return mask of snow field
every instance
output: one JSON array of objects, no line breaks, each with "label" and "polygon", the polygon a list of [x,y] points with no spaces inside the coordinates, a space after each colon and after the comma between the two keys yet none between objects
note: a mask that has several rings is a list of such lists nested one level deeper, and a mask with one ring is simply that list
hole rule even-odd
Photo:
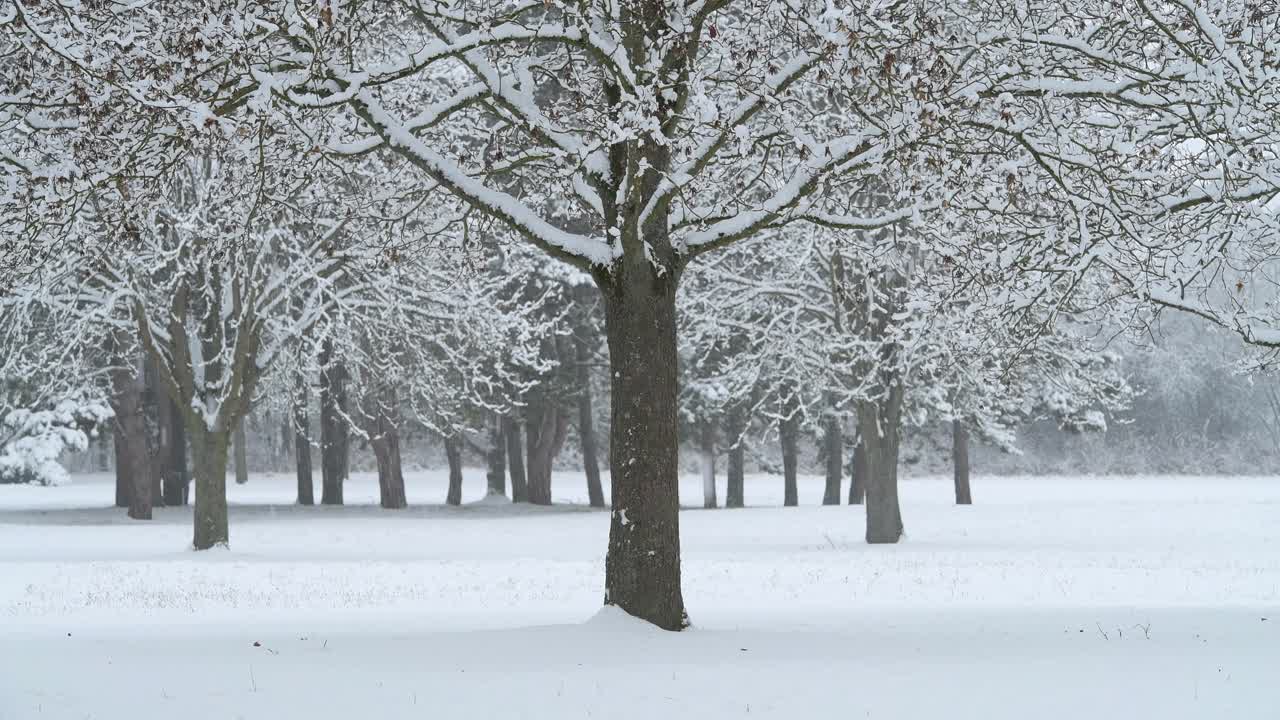
[{"label": "snow field", "polygon": [[[91,475],[59,488],[0,487],[0,718],[345,718],[357,713],[379,717],[729,717],[1276,718],[1280,713],[1280,484],[1272,478],[974,478],[975,506],[955,508],[945,479],[908,479],[902,485],[907,540],[898,546],[866,546],[860,507],[780,507],[781,478],[748,477],[748,509],[682,512],[684,594],[695,628],[670,635],[600,608],[608,514],[574,505],[536,508],[490,502],[443,508],[444,473],[418,472],[407,477],[411,509],[391,512],[372,506],[293,508],[291,476],[256,475],[247,486],[232,486],[231,550],[190,552],[189,509],[160,509],[153,523],[133,523],[112,507],[110,478]],[[586,485],[577,473],[556,475],[557,501],[582,501]],[[346,488],[349,501],[369,503],[377,496],[374,478],[358,474]],[[483,471],[472,469],[464,486],[467,503],[483,497]],[[818,501],[821,478],[801,480],[801,503]],[[690,474],[681,488],[686,501],[701,499],[699,478]]]}]

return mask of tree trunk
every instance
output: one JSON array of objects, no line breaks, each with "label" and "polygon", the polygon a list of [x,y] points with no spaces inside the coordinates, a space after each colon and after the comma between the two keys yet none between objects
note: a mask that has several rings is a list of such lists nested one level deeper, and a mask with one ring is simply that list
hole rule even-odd
[{"label": "tree trunk", "polygon": [[218,545],[225,545],[229,542],[226,490],[226,478],[228,447],[230,440],[229,433],[198,430],[191,434],[195,480],[194,525],[193,547],[197,550],[208,549]]},{"label": "tree trunk", "polygon": [[522,502],[528,502],[528,489],[523,460],[524,449],[521,440],[519,423],[512,416],[502,416],[503,434],[506,444],[508,462],[510,470],[512,493],[512,501],[517,503]]},{"label": "tree trunk", "polygon": [[494,416],[490,419],[489,428],[488,448],[486,452],[487,474],[487,495],[506,496],[506,443],[503,428],[504,423],[502,417]]},{"label": "tree trunk", "polygon": [[294,459],[295,445],[296,441],[291,407],[291,411],[286,413],[280,427],[281,433],[279,451],[276,470],[280,472],[286,471]]},{"label": "tree trunk", "polygon": [[123,358],[116,356],[112,361],[115,367],[111,372],[112,389],[113,393],[111,401],[114,415],[112,426],[115,473],[115,506],[121,508],[129,508],[133,477],[136,472],[133,459],[128,453],[134,448],[126,434],[131,426],[126,420],[127,413],[136,412],[135,408],[141,401],[132,397],[137,391]]},{"label": "tree trunk", "polygon": [[958,505],[972,505],[970,483],[969,448],[969,431],[958,418],[952,422],[953,436],[953,455],[955,500]]},{"label": "tree trunk", "polygon": [[116,446],[116,502],[128,508],[128,517],[135,519],[149,520],[152,516],[151,485],[152,465],[148,451],[142,367],[126,367],[122,358],[116,358],[116,367],[111,374],[113,390],[114,430]]},{"label": "tree trunk", "polygon": [[678,474],[678,394],[675,297],[679,270],[656,271],[653,263],[633,252],[616,265],[613,274],[596,274],[605,302],[608,346],[610,355],[611,403],[610,450],[612,509],[606,567],[605,602],[667,630],[680,630],[689,624],[681,593]]},{"label": "tree trunk", "polygon": [[873,544],[896,543],[901,539],[903,528],[898,495],[897,470],[899,428],[896,407],[900,402],[901,391],[894,390],[883,402],[885,406],[875,403],[861,403],[858,411],[859,415],[861,442],[864,447],[868,472],[866,486],[866,541]]},{"label": "tree trunk", "polygon": [[309,430],[310,430],[307,404],[307,386],[304,378],[299,377],[296,383],[294,400],[292,409],[297,485],[297,504],[302,505],[314,505],[313,474]]},{"label": "tree trunk", "polygon": [[106,433],[100,432],[95,443],[97,451],[97,471],[103,473],[111,471],[111,462],[108,450],[108,442]]},{"label": "tree trunk", "polygon": [[157,387],[152,399],[153,407],[152,417],[155,424],[151,429],[151,436],[155,446],[150,449],[152,470],[151,487],[153,507],[166,505],[165,497],[166,481],[171,471],[172,455],[170,445],[173,441],[171,413],[174,411],[170,400],[162,387]]},{"label": "tree trunk", "polygon": [[234,453],[235,482],[242,485],[248,483],[247,445],[244,419],[241,419],[235,426],[233,439]]},{"label": "tree trunk", "polygon": [[190,479],[187,462],[187,434],[182,412],[167,394],[161,401],[167,404],[165,416],[166,431],[164,473],[162,484],[163,503],[167,506],[181,506],[187,504],[187,496]]},{"label": "tree trunk", "polygon": [[745,481],[744,474],[745,446],[743,413],[740,408],[731,408],[727,414],[727,425],[726,429],[727,441],[731,443],[728,453],[726,500],[725,507],[730,508],[744,508],[744,489]]},{"label": "tree trunk", "polygon": [[703,483],[703,495],[704,507],[709,509],[716,508],[718,504],[715,477],[716,450],[715,445],[715,428],[711,422],[705,421],[700,424],[700,461]]},{"label": "tree trunk", "polygon": [[840,492],[843,468],[843,442],[840,419],[836,414],[834,408],[830,408],[823,422],[824,431],[825,481],[823,505],[838,505],[840,501]]},{"label": "tree trunk", "polygon": [[126,508],[130,505],[131,484],[133,472],[131,459],[127,455],[129,445],[124,424],[121,418],[120,410],[115,409],[115,418],[112,424],[114,454],[115,458],[115,507]]},{"label": "tree trunk", "polygon": [[400,455],[400,447],[398,431],[392,428],[383,435],[370,440],[370,446],[375,456],[377,467],[380,506],[385,509],[402,509],[407,507]]},{"label": "tree trunk", "polygon": [[528,502],[535,504],[551,505],[551,481],[553,462],[566,439],[569,419],[567,414],[556,399],[539,390],[534,394],[541,397],[529,401],[526,426]]},{"label": "tree trunk", "polygon": [[866,492],[866,479],[868,475],[867,458],[863,444],[859,440],[855,446],[851,466],[851,479],[848,504],[863,504]]},{"label": "tree trunk", "polygon": [[447,504],[456,506],[461,504],[463,475],[462,470],[461,443],[457,436],[445,437],[444,444],[449,467],[449,481],[446,499]]},{"label": "tree trunk", "polygon": [[779,420],[779,432],[783,466],[784,482],[784,507],[798,506],[797,472],[798,454],[798,408],[792,407],[784,411],[790,413],[790,417],[784,417]]},{"label": "tree trunk", "polygon": [[547,505],[551,504],[550,495],[550,468],[545,468],[545,478],[543,465],[539,462],[541,455],[538,449],[538,438],[543,432],[542,426],[544,411],[540,402],[531,398],[527,402],[524,427],[525,431],[525,465],[527,481],[526,489],[528,502],[532,504]]},{"label": "tree trunk", "polygon": [[168,459],[167,444],[167,413],[170,408],[170,401],[162,386],[154,359],[146,357],[143,364],[145,369],[145,381],[143,397],[145,438],[146,442],[148,477],[148,506],[145,511],[147,519],[151,517],[151,506],[164,504],[163,495],[163,480]]},{"label": "tree trunk", "polygon": [[605,508],[597,451],[589,367],[591,357],[585,340],[580,336],[575,338],[576,358],[576,374],[579,387],[578,400],[578,425],[584,469],[586,475],[589,503],[591,507]]},{"label": "tree trunk", "polygon": [[343,505],[343,489],[349,466],[349,439],[346,418],[348,414],[347,395],[345,387],[345,368],[333,358],[332,340],[326,340],[321,351],[320,403],[321,407],[321,437],[322,505]]},{"label": "tree trunk", "polygon": [[375,454],[379,445],[382,451],[379,457],[379,472],[380,506],[385,509],[402,509],[407,507],[407,501],[402,467],[400,438],[398,428],[391,417],[383,415],[380,421],[379,434],[375,447]]}]

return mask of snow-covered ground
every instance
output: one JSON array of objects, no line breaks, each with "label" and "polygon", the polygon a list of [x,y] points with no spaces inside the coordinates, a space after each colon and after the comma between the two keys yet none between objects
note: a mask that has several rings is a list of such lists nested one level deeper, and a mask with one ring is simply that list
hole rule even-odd
[{"label": "snow-covered ground", "polygon": [[[579,718],[996,718],[1280,718],[1280,479],[1267,478],[974,478],[975,507],[955,508],[946,479],[910,479],[902,485],[908,539],[893,547],[864,545],[861,508],[817,506],[821,479],[803,478],[800,508],[780,508],[780,478],[748,477],[748,510],[683,512],[684,593],[695,627],[684,634],[663,633],[616,613],[599,613],[608,514],[575,505],[535,508],[486,502],[446,509],[442,474],[424,471],[407,477],[411,510],[385,511],[373,506],[295,508],[291,476],[260,475],[232,490],[232,548],[199,554],[189,551],[189,509],[159,509],[153,523],[130,522],[113,507],[110,478],[85,475],[60,488],[0,487],[0,720],[51,718]],[[579,474],[557,474],[557,500],[582,502],[586,490]],[[346,488],[349,503],[376,499],[374,479],[358,475]],[[483,492],[483,471],[468,471],[465,496],[475,502]],[[688,477],[682,497],[700,500],[698,478]]]}]

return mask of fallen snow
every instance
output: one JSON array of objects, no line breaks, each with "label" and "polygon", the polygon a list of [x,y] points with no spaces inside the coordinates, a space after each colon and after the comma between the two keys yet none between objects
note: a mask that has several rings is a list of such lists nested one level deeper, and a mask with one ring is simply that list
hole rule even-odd
[{"label": "fallen snow", "polygon": [[[748,509],[682,512],[684,593],[695,628],[679,635],[659,631],[600,604],[608,513],[571,504],[543,509],[484,500],[483,470],[467,470],[462,507],[446,508],[444,473],[409,473],[410,510],[381,511],[373,478],[358,475],[347,486],[348,507],[294,508],[291,477],[258,475],[246,486],[232,486],[231,550],[213,553],[190,552],[189,509],[159,509],[153,523],[134,523],[113,507],[109,477],[84,475],[62,488],[0,487],[0,718],[418,718],[740,717],[817,718],[1280,718],[1280,482],[1275,478],[974,478],[975,507],[953,507],[946,479],[907,479],[902,488],[908,538],[899,546],[866,546],[860,507],[780,506],[780,478],[748,477]],[[584,502],[587,490],[580,474],[556,475],[556,500]],[[820,478],[802,478],[801,502],[815,503],[821,495]],[[686,502],[701,499],[701,477],[690,474],[681,485]]]}]

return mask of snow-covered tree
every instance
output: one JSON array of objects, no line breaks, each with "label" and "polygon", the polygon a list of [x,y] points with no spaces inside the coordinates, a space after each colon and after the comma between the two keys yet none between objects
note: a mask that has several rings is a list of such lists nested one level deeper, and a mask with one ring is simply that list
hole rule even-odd
[{"label": "snow-covered tree", "polygon": [[[403,477],[398,477],[400,426],[411,421],[440,435],[453,455],[460,455],[466,437],[481,433],[486,418],[513,412],[513,400],[527,384],[523,376],[547,367],[538,355],[539,342],[553,333],[553,319],[545,317],[546,293],[525,294],[504,276],[452,262],[466,254],[442,253],[438,249],[398,255],[396,260],[375,263],[355,278],[361,289],[348,303],[339,298],[331,319],[320,332],[331,336],[350,376],[350,392],[355,399],[349,418],[359,434],[370,443],[377,460],[384,507],[404,507]],[[453,505],[460,501],[460,465],[451,460],[454,478],[448,498]]]},{"label": "snow-covered tree", "polygon": [[69,477],[59,461],[64,452],[85,450],[89,440],[109,431],[109,421],[112,415],[102,349],[109,335],[102,314],[91,308],[59,306],[40,294],[14,292],[0,296],[0,483],[60,484]]},{"label": "snow-covered tree", "polygon": [[806,224],[852,230],[904,225],[936,256],[950,259],[962,284],[1001,289],[1014,309],[1030,297],[1071,292],[1075,278],[1098,273],[1114,284],[1117,297],[1172,306],[1213,318],[1255,343],[1275,344],[1276,308],[1216,291],[1267,281],[1260,271],[1280,246],[1276,216],[1265,207],[1280,187],[1276,100],[1277,14],[1247,3],[1191,2],[1117,4],[1110,0],[913,3],[735,0],[671,3],[658,0],[397,2],[175,3],[171,7],[35,4],[13,0],[2,5],[0,158],[16,171],[0,197],[0,223],[14,231],[17,251],[5,257],[6,276],[56,255],[45,238],[93,202],[106,227],[127,232],[132,205],[202,138],[247,148],[285,136],[318,158],[390,153],[416,172],[388,202],[448,197],[439,210],[465,224],[499,224],[546,253],[591,274],[605,299],[612,386],[613,517],[606,567],[606,601],[665,628],[686,623],[680,590],[676,444],[676,288],[689,260],[765,231]]}]

